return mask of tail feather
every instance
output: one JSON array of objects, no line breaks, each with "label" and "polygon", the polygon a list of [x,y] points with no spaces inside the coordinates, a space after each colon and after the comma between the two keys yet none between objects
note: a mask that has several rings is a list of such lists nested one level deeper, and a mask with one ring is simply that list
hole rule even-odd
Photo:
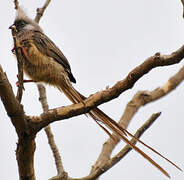
[{"label": "tail feather", "polygon": [[110,136],[114,141],[115,139],[109,131],[97,121],[99,121],[99,119],[97,119],[95,115],[91,112],[87,113],[92,117],[97,124],[99,126]]},{"label": "tail feather", "polygon": [[65,88],[58,87],[59,90],[62,91],[73,104],[78,103],[78,101],[71,95],[69,91]]},{"label": "tail feather", "polygon": [[[82,100],[80,101],[76,99],[74,99],[74,97],[68,90],[64,88],[58,87],[59,90],[63,92],[64,92],[64,93],[68,98],[71,102],[75,104],[76,103],[78,103],[84,100],[80,99]],[[87,113],[92,117],[99,127],[100,126],[112,139],[116,140],[114,138],[108,130],[99,123],[97,117],[91,112]]]},{"label": "tail feather", "polygon": [[[146,159],[153,165],[156,167],[164,174],[168,177],[170,177],[168,173],[159,165],[152,159],[146,154],[136,146],[129,141],[125,136],[127,134],[135,139],[146,147],[160,156],[177,168],[182,171],[178,166],[162,155],[157,151],[137,138],[135,137],[125,129],[104,113],[104,112],[97,108],[94,108],[88,113],[101,128],[112,138],[114,138],[113,137],[109,131],[97,121],[100,121],[106,126],[113,132],[120,137],[123,141],[129,145],[136,151],[140,154]],[[66,96],[74,103],[79,103],[86,99],[87,98],[74,89],[72,85],[67,86],[69,87],[58,87],[59,89],[63,91]]]},{"label": "tail feather", "polygon": [[[109,128],[116,134],[126,143],[145,158],[146,159],[153,165],[156,167],[164,174],[168,177],[170,178],[169,174],[158,164],[146,154],[136,146],[129,141],[124,135],[124,131],[122,131],[122,130],[117,127],[119,126],[114,126],[114,124],[108,122],[110,121],[106,120],[106,118],[101,118],[100,120]],[[159,154],[160,156],[160,153],[156,153]],[[96,110],[96,109],[97,108],[93,109]],[[146,147],[150,148],[147,146],[146,146]],[[97,110],[99,110],[98,108]],[[155,150],[154,152],[156,152]]]}]

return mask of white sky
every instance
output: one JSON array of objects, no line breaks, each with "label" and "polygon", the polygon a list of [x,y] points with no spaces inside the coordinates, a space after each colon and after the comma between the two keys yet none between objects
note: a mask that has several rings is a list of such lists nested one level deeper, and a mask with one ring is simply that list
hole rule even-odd
[{"label": "white sky", "polygon": [[[89,95],[103,89],[108,85],[112,86],[119,80],[123,79],[133,68],[141,63],[148,57],[157,52],[165,54],[169,54],[183,45],[184,20],[182,17],[182,7],[180,1],[166,0],[143,0],[135,1],[109,0],[64,0],[56,1],[52,1],[40,23],[44,31],[62,50],[68,59],[71,65],[73,73],[77,80],[76,88],[86,95]],[[182,167],[184,167],[184,157],[183,159],[184,145],[182,139],[184,135],[183,130],[184,125],[183,118],[184,87],[182,83],[175,91],[157,102],[152,103],[140,109],[129,126],[129,131],[133,132],[145,122],[152,113],[162,111],[162,115],[157,121],[143,136],[142,140],[155,148]],[[87,118],[83,115],[72,119],[52,124],[52,128],[55,134],[56,142],[61,153],[65,169],[71,177],[81,177],[86,176],[100,151],[103,143],[108,137],[90,118]],[[182,61],[180,64],[168,67],[157,68],[153,70],[136,83],[135,87],[122,94],[119,98],[100,107],[114,119],[118,120],[122,114],[126,104],[138,90],[151,90],[162,85],[167,79],[178,71],[184,63]],[[132,151],[119,163],[101,177],[101,180],[108,180],[124,178],[128,179],[157,180],[168,179],[149,163],[134,151]],[[0,103],[0,115],[1,119],[0,136],[0,161],[1,159],[0,167],[1,171],[0,175],[0,179],[18,179],[18,172],[16,161],[15,153],[17,138],[14,128],[11,123],[4,110],[2,103]],[[8,28],[13,22],[15,13],[13,1],[1,1],[0,12],[1,22],[0,26],[1,52],[1,64],[6,72],[15,92],[17,87],[15,85],[17,72],[16,62],[11,52],[12,44],[12,39],[11,34]],[[57,174],[53,159],[45,134],[42,130],[37,136],[37,147],[35,155],[35,166],[36,176],[38,180],[45,180]],[[26,114],[38,115],[42,112],[38,99],[38,94],[36,86],[31,83],[25,85],[26,90],[22,101]],[[56,89],[47,86],[49,104],[51,108],[62,106],[70,103],[65,96]],[[169,171],[174,180],[180,180],[184,178],[183,174],[178,171],[163,160],[159,158],[152,153],[148,152],[156,161]],[[39,0],[22,1],[19,3],[24,6],[30,16],[34,18],[36,8],[43,6],[43,1]],[[115,150],[116,152],[125,145],[121,142]]]}]

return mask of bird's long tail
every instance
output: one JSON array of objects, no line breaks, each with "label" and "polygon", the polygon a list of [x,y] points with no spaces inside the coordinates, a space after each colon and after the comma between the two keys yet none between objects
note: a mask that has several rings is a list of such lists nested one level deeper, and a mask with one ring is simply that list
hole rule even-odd
[{"label": "bird's long tail", "polygon": [[[107,115],[102,111],[98,108],[94,108],[88,113],[94,120],[109,136],[113,138],[113,137],[109,131],[103,126],[104,125],[109,129],[117,135],[126,143],[129,145],[136,151],[140,154],[146,159],[153,165],[156,167],[164,174],[168,177],[170,178],[169,174],[158,164],[146,154],[136,146],[129,141],[126,136],[127,135],[131,136],[132,137],[145,146],[166,160],[178,169],[182,171],[178,166],[162,155],[157,151],[140,140],[135,137],[125,129],[122,127]],[[59,87],[57,88],[60,90],[70,99],[72,103],[79,103],[86,99],[86,97],[85,97],[76,90],[75,90],[71,84],[69,85],[67,85]],[[100,124],[101,121],[104,124]]]}]

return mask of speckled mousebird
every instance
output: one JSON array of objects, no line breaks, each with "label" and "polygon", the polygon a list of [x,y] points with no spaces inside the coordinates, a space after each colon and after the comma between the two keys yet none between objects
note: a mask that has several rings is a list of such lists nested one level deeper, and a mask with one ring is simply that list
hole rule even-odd
[{"label": "speckled mousebird", "polygon": [[[76,83],[76,80],[72,73],[70,65],[67,59],[61,51],[50,38],[46,36],[41,28],[34,20],[30,19],[22,9],[18,7],[16,17],[14,23],[9,27],[12,31],[12,33],[14,40],[14,49],[20,49],[20,51],[17,51],[22,58],[21,59],[23,62],[23,69],[25,73],[32,81],[37,82],[43,82],[47,84],[52,85],[56,87],[63,92],[69,99],[73,103],[79,103],[84,101],[85,97],[78,92],[72,85],[72,83]],[[94,108],[88,113],[95,121],[104,130],[111,136],[105,128],[99,122],[99,121],[107,127],[140,154],[160,170],[164,174],[169,177],[169,174],[161,167],[140,149],[134,145],[128,140],[126,136],[127,134],[132,136],[127,130],[121,127],[113,120],[98,108]],[[138,141],[142,143],[147,147],[168,161],[173,165],[180,168],[149,146],[138,140]]]}]

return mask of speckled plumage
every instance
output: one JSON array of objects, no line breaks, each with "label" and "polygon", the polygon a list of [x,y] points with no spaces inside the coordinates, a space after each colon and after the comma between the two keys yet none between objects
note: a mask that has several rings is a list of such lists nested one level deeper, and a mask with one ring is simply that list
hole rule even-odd
[{"label": "speckled plumage", "polygon": [[[16,40],[21,42],[17,43],[24,48],[27,53],[27,54],[22,51],[23,53],[23,67],[24,71],[33,81],[38,82],[43,82],[56,86],[64,82],[68,75],[63,66],[61,65],[51,57],[48,56],[39,51],[32,38],[32,37],[34,33],[33,31],[28,31],[30,32],[25,32],[21,34],[21,36],[17,38],[19,40]],[[68,82],[66,83],[69,83],[69,79]]]}]

